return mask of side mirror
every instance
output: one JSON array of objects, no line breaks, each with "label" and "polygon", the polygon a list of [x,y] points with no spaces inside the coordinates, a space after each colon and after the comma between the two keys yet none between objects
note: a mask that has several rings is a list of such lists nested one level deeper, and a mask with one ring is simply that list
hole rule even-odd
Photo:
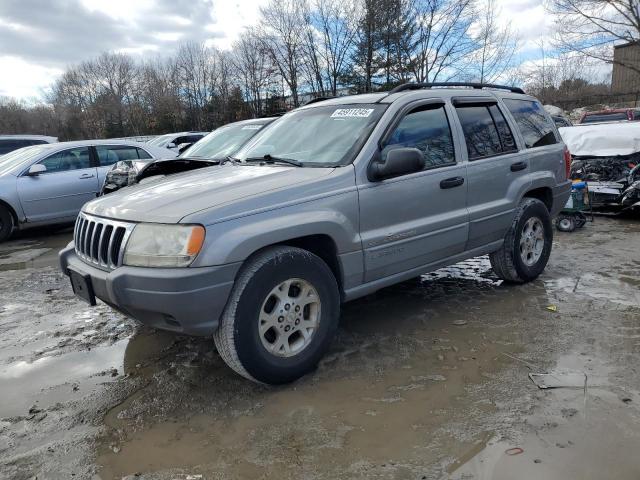
[{"label": "side mirror", "polygon": [[38,175],[47,171],[46,166],[42,164],[33,164],[29,169],[27,173],[27,175],[32,176],[38,176]]},{"label": "side mirror", "polygon": [[171,149],[175,148],[178,146],[173,142],[169,142],[166,146],[166,148]]},{"label": "side mirror", "polygon": [[371,181],[379,181],[385,179],[399,176],[420,171],[424,169],[425,163],[425,159],[423,154],[419,149],[413,148],[397,148],[389,151],[384,161],[377,159],[370,164],[368,176]]}]

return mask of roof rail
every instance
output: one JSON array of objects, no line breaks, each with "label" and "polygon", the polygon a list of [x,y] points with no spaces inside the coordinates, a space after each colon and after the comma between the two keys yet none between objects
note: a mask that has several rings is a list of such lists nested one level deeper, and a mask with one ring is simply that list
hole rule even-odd
[{"label": "roof rail", "polygon": [[315,103],[319,102],[336,98],[335,96],[322,96],[311,99],[302,105],[305,106]]},{"label": "roof rail", "polygon": [[461,82],[436,82],[432,83],[406,83],[398,86],[389,91],[388,94],[396,93],[411,90],[426,89],[434,87],[469,87],[475,89],[480,89],[487,88],[508,90],[514,93],[522,94],[526,93],[521,88],[517,87],[500,85],[485,83]]}]

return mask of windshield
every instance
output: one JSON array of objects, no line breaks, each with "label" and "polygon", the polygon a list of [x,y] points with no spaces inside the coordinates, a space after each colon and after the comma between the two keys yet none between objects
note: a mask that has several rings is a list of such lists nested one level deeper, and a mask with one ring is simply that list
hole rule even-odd
[{"label": "windshield", "polygon": [[343,165],[351,162],[385,110],[387,105],[373,104],[353,104],[345,105],[320,106],[294,111],[284,116],[258,135],[235,156],[240,160],[257,159],[265,157],[279,158],[298,161],[304,166],[326,166]]},{"label": "windshield", "polygon": [[201,158],[222,160],[233,154],[245,143],[264,127],[264,124],[245,124],[243,125],[233,124],[219,128],[206,136],[183,152],[179,157],[186,158]]},{"label": "windshield", "polygon": [[148,141],[147,144],[155,146],[162,147],[169,143],[173,138],[175,134],[165,134]]},{"label": "windshield", "polygon": [[0,175],[2,175],[22,164],[27,165],[32,160],[48,149],[49,149],[49,145],[37,146],[25,147],[6,154],[0,157]]}]

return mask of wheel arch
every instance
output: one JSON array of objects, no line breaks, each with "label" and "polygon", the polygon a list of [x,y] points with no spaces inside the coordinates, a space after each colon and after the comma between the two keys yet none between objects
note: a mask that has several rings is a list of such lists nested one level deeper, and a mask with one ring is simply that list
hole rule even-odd
[{"label": "wheel arch", "polygon": [[326,234],[311,234],[285,239],[281,241],[269,244],[255,250],[242,262],[244,266],[253,258],[268,249],[279,246],[285,246],[299,248],[309,252],[317,256],[325,262],[331,271],[335,278],[342,298],[344,289],[343,269],[338,256],[338,251],[336,243],[332,237]]},{"label": "wheel arch", "polygon": [[0,207],[2,207],[6,208],[12,217],[14,222],[14,228],[18,228],[19,226],[19,221],[17,213],[15,209],[9,203],[2,199],[0,199]]},{"label": "wheel arch", "polygon": [[523,198],[534,198],[539,200],[546,206],[548,211],[551,212],[553,208],[553,193],[552,189],[548,186],[542,186],[535,188],[531,189],[524,193]]}]

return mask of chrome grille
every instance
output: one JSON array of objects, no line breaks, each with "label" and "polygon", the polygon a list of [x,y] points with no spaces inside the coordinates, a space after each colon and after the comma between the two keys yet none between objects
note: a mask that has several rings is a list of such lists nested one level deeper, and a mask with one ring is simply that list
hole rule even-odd
[{"label": "chrome grille", "polygon": [[79,257],[86,262],[105,269],[115,269],[122,264],[126,242],[135,224],[102,218],[80,213],[76,221],[74,232],[75,250]]}]

